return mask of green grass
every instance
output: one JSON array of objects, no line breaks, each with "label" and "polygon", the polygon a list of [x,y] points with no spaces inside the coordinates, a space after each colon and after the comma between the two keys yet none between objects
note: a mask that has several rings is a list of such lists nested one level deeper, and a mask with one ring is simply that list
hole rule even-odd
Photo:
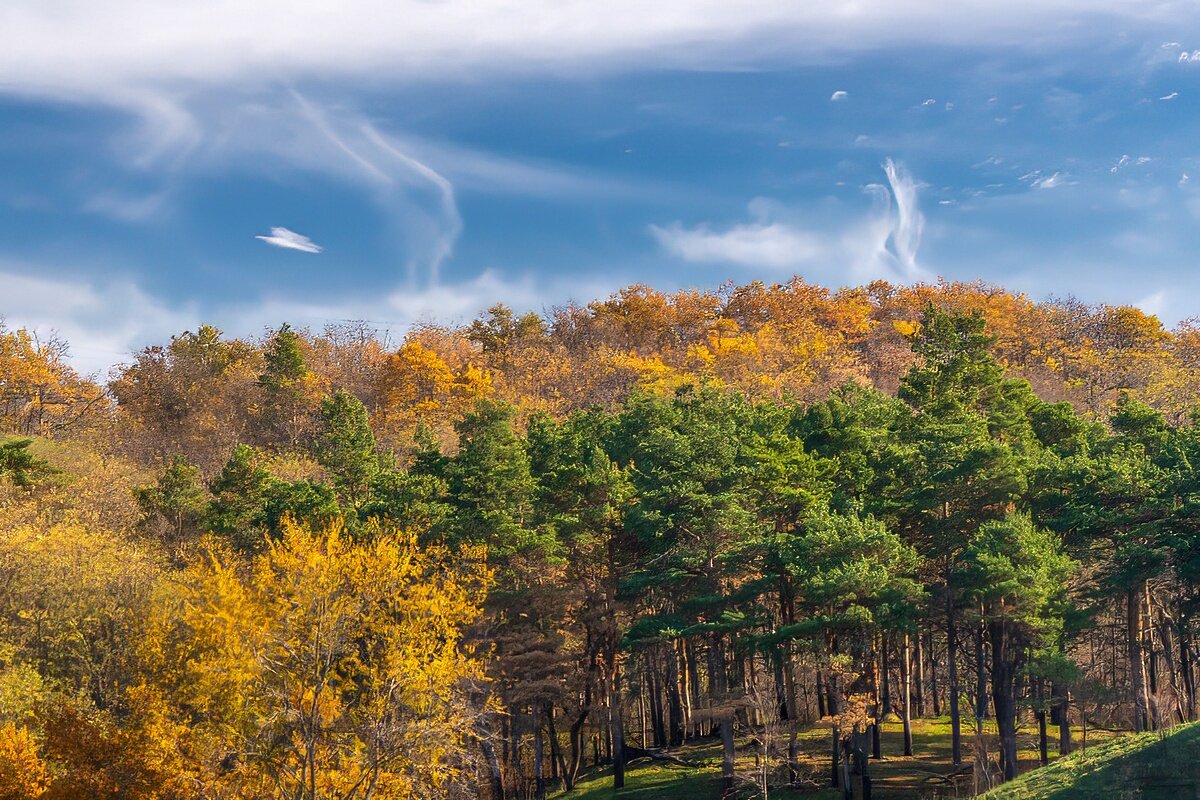
[{"label": "green grass", "polygon": [[[973,788],[970,772],[957,777],[957,787],[939,778],[952,772],[950,722],[944,718],[913,720],[913,757],[902,757],[902,727],[897,721],[882,726],[882,760],[870,762],[875,800],[923,800],[940,797],[970,797]],[[689,743],[673,753],[686,760],[704,765],[698,769],[645,761],[636,762],[627,769],[625,789],[613,791],[611,769],[602,768],[584,772],[574,792],[551,794],[559,800],[611,800],[615,798],[642,798],[660,800],[718,800],[721,796],[720,765],[720,743],[712,738]],[[799,735],[801,773],[812,787],[806,791],[771,788],[770,797],[782,800],[836,800],[842,793],[827,787],[830,773],[830,725],[817,723]],[[1019,735],[1019,760],[1023,771],[1037,768],[1036,730],[1024,728]],[[738,741],[737,771],[743,775],[754,769],[754,751],[748,742]],[[963,759],[969,764],[972,758],[973,731],[966,725],[963,732]],[[1107,742],[1104,732],[1090,731],[1091,742]],[[746,786],[737,797],[751,797],[755,794]],[[1001,796],[1006,800],[1027,796],[1019,793]],[[1098,751],[1100,745],[1094,745],[1088,752]],[[1119,737],[1119,743],[1131,737]]]},{"label": "green grass", "polygon": [[985,800],[1121,800],[1139,798],[1146,800],[1200,800],[1200,723],[1180,727],[1165,733],[1149,733],[1116,737],[1065,757],[1043,768],[1024,774],[1014,781],[984,795]]}]

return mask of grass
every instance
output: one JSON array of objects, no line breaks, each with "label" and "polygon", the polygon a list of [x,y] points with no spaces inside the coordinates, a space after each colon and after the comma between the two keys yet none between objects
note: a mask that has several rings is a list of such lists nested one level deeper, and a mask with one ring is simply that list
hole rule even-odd
[{"label": "grass", "polygon": [[[957,783],[941,779],[952,772],[950,723],[948,718],[913,720],[913,757],[902,757],[902,728],[898,722],[885,723],[881,731],[883,759],[869,763],[875,800],[931,800],[935,798],[970,797],[973,790],[971,772],[957,776]],[[615,798],[642,798],[658,800],[719,800],[722,794],[720,775],[721,747],[716,739],[703,739],[688,743],[675,754],[688,761],[704,764],[699,769],[644,761],[634,763],[627,769],[625,789],[613,791],[611,769],[597,768],[585,773],[573,792],[552,794],[560,800],[611,800]],[[801,773],[813,787],[807,791],[773,787],[768,796],[782,800],[840,800],[841,792],[828,787],[830,772],[830,725],[819,723],[801,732],[799,737]],[[1036,729],[1026,729],[1018,736],[1020,769],[1033,771],[1038,764]],[[737,773],[744,776],[754,771],[754,747],[747,741],[738,741]],[[963,759],[971,763],[974,731],[965,725],[963,733]],[[1089,731],[1089,742],[1107,742],[1105,732]],[[736,796],[757,797],[748,785]],[[1003,800],[1027,797],[1018,793],[997,796]],[[1116,737],[1117,745],[1133,737]],[[1088,748],[1088,753],[1099,751],[1099,745]]]},{"label": "grass", "polygon": [[1024,774],[1014,781],[984,795],[985,800],[1121,800],[1139,798],[1145,800],[1200,800],[1200,722],[1161,733],[1120,736],[1063,758],[1043,768]]}]

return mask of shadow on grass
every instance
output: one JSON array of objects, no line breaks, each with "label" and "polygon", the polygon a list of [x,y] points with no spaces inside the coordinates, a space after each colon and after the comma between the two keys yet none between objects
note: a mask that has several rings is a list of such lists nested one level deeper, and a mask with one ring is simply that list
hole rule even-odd
[{"label": "shadow on grass", "polygon": [[1167,735],[1149,734],[1125,738],[1106,747],[1090,749],[1052,766],[1029,774],[1013,784],[995,790],[987,796],[987,800],[1011,800],[1034,797],[1045,800],[1200,800],[1200,725],[1192,725]]}]

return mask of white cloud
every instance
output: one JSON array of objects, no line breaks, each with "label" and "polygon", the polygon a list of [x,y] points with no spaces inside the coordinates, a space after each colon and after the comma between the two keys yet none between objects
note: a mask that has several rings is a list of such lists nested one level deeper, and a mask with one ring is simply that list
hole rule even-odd
[{"label": "white cloud", "polygon": [[841,90],[836,90],[831,94],[830,100],[835,102],[840,101],[847,99],[848,95],[847,91]]},{"label": "white cloud", "polygon": [[169,88],[297,81],[313,75],[403,82],[438,75],[478,78],[481,70],[528,71],[622,67],[633,63],[701,67],[739,66],[766,60],[823,60],[843,54],[906,44],[1045,48],[1078,41],[1091,30],[1098,39],[1114,28],[1136,34],[1140,28],[1158,30],[1166,21],[1178,28],[1194,27],[1199,12],[1170,2],[1070,0],[982,0],[950,6],[936,0],[901,0],[877,4],[780,3],[775,0],[749,0],[735,4],[713,0],[689,0],[652,4],[631,0],[596,3],[585,0],[446,0],[442,2],[347,0],[332,7],[326,0],[179,0],[149,4],[139,0],[8,0],[0,6],[0,72],[9,91],[113,99],[120,93]]},{"label": "white cloud", "polygon": [[820,273],[819,278],[836,284],[880,278],[903,281],[921,280],[930,276],[916,261],[925,220],[917,205],[918,185],[904,167],[888,159],[883,166],[889,186],[873,184],[865,188],[876,204],[871,212],[839,227],[818,230],[797,221],[794,215],[763,200],[752,202],[750,210],[757,220],[720,229],[704,224],[689,228],[678,222],[665,226],[650,225],[650,232],[664,249],[684,260],[697,263],[726,263],[775,271],[802,270]]},{"label": "white cloud", "polygon": [[254,237],[278,248],[291,249],[313,254],[322,252],[323,248],[315,243],[308,237],[293,231],[285,227],[272,227],[270,236],[258,235]]},{"label": "white cloud", "polygon": [[1140,156],[1135,159],[1126,154],[1120,157],[1110,168],[1110,172],[1115,174],[1129,166],[1143,166],[1153,161],[1153,158],[1148,156]]},{"label": "white cloud", "polygon": [[26,263],[0,262],[0,298],[19,298],[19,302],[0,304],[0,314],[10,328],[25,327],[47,334],[56,332],[64,337],[71,347],[71,361],[82,373],[101,375],[110,365],[127,359],[134,350],[152,342],[164,342],[170,335],[195,325],[198,319],[194,306],[188,305],[173,308],[149,295],[132,282],[120,278],[101,283],[73,278],[31,277],[53,275],[58,270]]},{"label": "white cloud", "polygon": [[1032,179],[1031,187],[1035,189],[1043,189],[1047,190],[1070,184],[1069,176],[1056,170],[1051,176],[1042,176],[1036,172],[1023,176],[1018,180]]},{"label": "white cloud", "polygon": [[811,263],[830,255],[829,242],[820,234],[796,228],[780,222],[735,225],[722,231],[714,231],[704,224],[690,230],[677,222],[665,228],[653,225],[649,228],[662,247],[685,260],[695,262],[728,262],[745,266],[784,270]]},{"label": "white cloud", "polygon": [[164,209],[170,192],[166,188],[140,196],[132,196],[113,191],[103,191],[87,199],[82,206],[85,211],[102,215],[122,222],[133,223],[143,222],[159,214]]},{"label": "white cloud", "polygon": [[585,301],[604,296],[617,289],[621,282],[615,274],[608,280],[580,280],[565,276],[554,278],[529,275],[505,275],[489,268],[469,279],[450,284],[445,283],[420,289],[405,287],[373,297],[357,297],[334,303],[307,302],[281,297],[269,297],[240,308],[226,309],[221,316],[222,322],[231,332],[251,332],[283,321],[320,330],[327,322],[362,319],[387,327],[395,334],[401,334],[414,323],[429,320],[447,323],[462,323],[497,303],[503,303],[519,311],[541,311],[551,304],[573,300]]},{"label": "white cloud", "polygon": [[924,217],[917,205],[917,184],[905,168],[889,158],[885,162],[884,167],[896,205],[897,212],[891,235],[895,256],[899,261],[904,275],[910,278],[918,275],[920,271],[916,263],[916,255],[924,227]]},{"label": "white cloud", "polygon": [[[55,331],[69,342],[71,363],[82,372],[102,378],[111,366],[129,361],[132,355],[145,346],[168,342],[171,336],[205,323],[216,325],[230,336],[254,336],[285,321],[320,331],[327,323],[362,319],[389,331],[393,342],[418,321],[461,323],[500,301],[517,310],[540,312],[552,304],[604,297],[628,281],[615,274],[601,280],[581,280],[567,276],[504,275],[489,269],[468,280],[422,288],[405,287],[367,297],[351,297],[335,302],[308,302],[280,296],[251,299],[239,305],[225,304],[216,309],[204,309],[193,303],[173,305],[151,295],[129,280],[89,281],[67,276],[53,265],[0,260],[0,316],[10,328],[26,327],[47,335]],[[3,298],[20,298],[20,302],[6,305]],[[60,275],[64,277],[29,277],[33,275]]]}]

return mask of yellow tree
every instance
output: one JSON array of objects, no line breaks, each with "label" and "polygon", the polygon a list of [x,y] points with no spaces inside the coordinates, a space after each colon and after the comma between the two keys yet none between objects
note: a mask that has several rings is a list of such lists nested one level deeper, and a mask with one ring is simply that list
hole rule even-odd
[{"label": "yellow tree", "polygon": [[108,404],[99,386],[79,376],[67,363],[68,348],[66,341],[54,336],[44,338],[25,328],[8,331],[0,319],[0,433],[6,429],[29,435],[49,435],[79,424],[98,421],[108,408]]},{"label": "yellow tree", "polygon": [[373,420],[380,439],[394,447],[409,445],[418,426],[424,424],[445,438],[449,438],[454,423],[480,399],[491,394],[493,389],[490,373],[466,361],[456,369],[435,349],[417,340],[407,342],[386,360],[380,370],[375,393],[377,404]]},{"label": "yellow tree", "polygon": [[49,784],[49,778],[46,767],[39,754],[37,743],[33,735],[26,728],[7,723],[0,726],[0,800],[33,800],[44,797]]},{"label": "yellow tree", "polygon": [[167,594],[159,628],[146,644],[154,678],[191,729],[182,746],[214,797],[356,800],[447,796],[467,774],[474,719],[467,686],[481,677],[480,664],[462,646],[461,631],[476,620],[488,579],[481,552],[418,547],[413,537],[378,530],[362,541],[354,541],[337,526],[316,532],[288,523],[280,540],[246,566],[218,550],[186,571],[181,590]]}]

